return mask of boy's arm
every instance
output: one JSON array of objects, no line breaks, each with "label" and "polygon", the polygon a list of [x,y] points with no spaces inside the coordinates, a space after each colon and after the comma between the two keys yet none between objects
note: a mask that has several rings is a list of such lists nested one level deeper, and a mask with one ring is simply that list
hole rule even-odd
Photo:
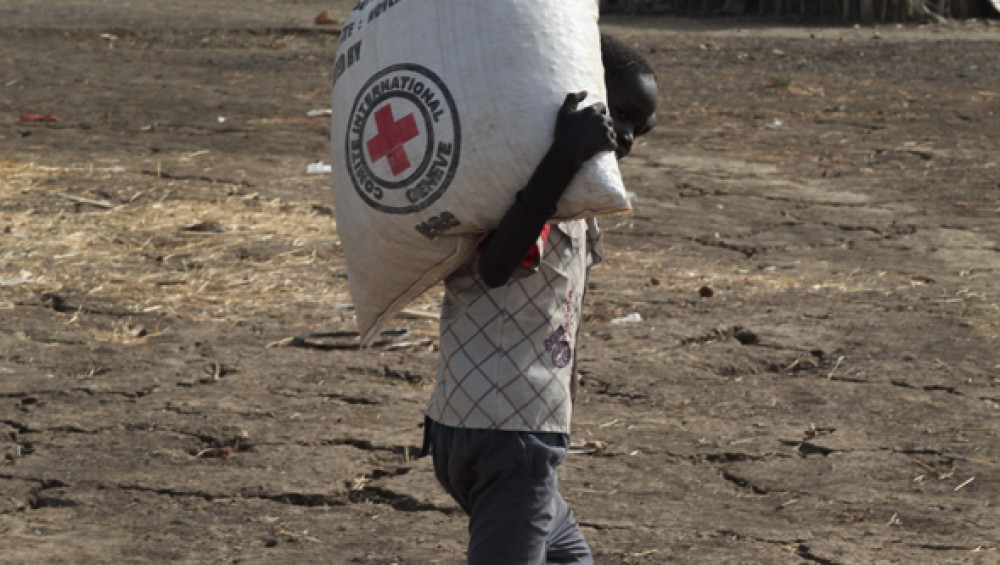
[{"label": "boy's arm", "polygon": [[521,264],[534,245],[544,225],[555,213],[557,204],[563,193],[584,163],[601,151],[614,151],[617,147],[613,124],[603,103],[577,110],[577,105],[587,97],[586,91],[568,95],[558,114],[554,141],[524,188],[518,192],[514,205],[509,209],[496,228],[488,237],[479,251],[479,272],[485,284],[492,288],[503,286]]}]

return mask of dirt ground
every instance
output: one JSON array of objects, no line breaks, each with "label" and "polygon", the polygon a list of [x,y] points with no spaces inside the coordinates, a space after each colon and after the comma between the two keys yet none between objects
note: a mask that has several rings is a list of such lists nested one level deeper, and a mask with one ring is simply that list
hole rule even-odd
[{"label": "dirt ground", "polygon": [[[641,47],[658,71],[662,87],[660,124],[621,166],[637,204],[634,216],[606,220],[608,261],[593,272],[581,351],[582,386],[574,420],[574,450],[560,470],[563,487],[601,563],[1000,563],[1000,156],[1000,28],[995,21],[870,28],[817,21],[605,18],[603,28]],[[420,444],[422,411],[433,381],[438,290],[424,297],[393,325],[407,335],[364,352],[356,348],[327,175],[306,173],[308,163],[327,159],[329,117],[306,114],[327,107],[338,27],[313,25],[320,10],[342,21],[347,0],[0,1],[0,563],[236,562],[249,563],[458,563],[463,559],[465,517],[434,483],[428,461],[411,458]],[[59,122],[24,122],[24,113],[56,114]]]}]

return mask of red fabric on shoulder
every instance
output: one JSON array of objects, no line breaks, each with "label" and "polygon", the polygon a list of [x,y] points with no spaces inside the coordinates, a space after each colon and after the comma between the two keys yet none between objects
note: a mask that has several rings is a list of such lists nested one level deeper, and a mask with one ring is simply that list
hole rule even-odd
[{"label": "red fabric on shoulder", "polygon": [[536,243],[530,250],[522,263],[522,266],[530,268],[534,268],[540,264],[540,259],[547,241],[550,230],[550,225],[546,223],[543,227]]}]

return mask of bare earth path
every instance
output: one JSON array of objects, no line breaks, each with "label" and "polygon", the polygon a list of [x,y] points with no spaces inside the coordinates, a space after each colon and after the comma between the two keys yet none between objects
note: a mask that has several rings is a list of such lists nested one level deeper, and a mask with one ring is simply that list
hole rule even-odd
[{"label": "bare earth path", "polygon": [[[607,220],[608,261],[594,272],[586,319],[574,442],[603,448],[567,457],[560,477],[601,563],[1000,563],[1000,122],[1000,27],[979,22],[872,29],[764,20],[605,19],[604,28],[647,51],[664,85],[659,127],[622,167],[636,201],[635,216]],[[306,174],[308,163],[326,158],[328,118],[306,113],[327,107],[337,26],[315,26],[312,19],[323,9],[339,21],[348,1],[129,1],[0,1],[0,563],[238,562],[249,563],[459,563],[463,557],[464,518],[433,482],[428,461],[411,459],[421,439],[421,412],[433,380],[436,293],[427,294],[395,325],[408,332],[402,341],[359,352],[350,348],[352,322],[326,176]],[[23,113],[58,114],[58,123],[21,122]]]}]

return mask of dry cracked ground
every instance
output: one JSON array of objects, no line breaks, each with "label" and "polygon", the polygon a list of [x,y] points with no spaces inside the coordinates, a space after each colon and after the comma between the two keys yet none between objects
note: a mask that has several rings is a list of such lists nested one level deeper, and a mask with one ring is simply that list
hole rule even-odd
[{"label": "dry cracked ground", "polygon": [[[635,199],[635,215],[607,220],[607,262],[593,272],[581,352],[582,390],[575,415],[574,450],[560,470],[563,486],[601,563],[1000,563],[1000,228],[1000,120],[1000,32],[994,22],[872,27],[762,19],[689,20],[607,17],[601,25],[647,52],[662,83],[660,125],[622,166]],[[328,117],[308,113],[327,107],[338,25],[315,26],[320,11],[342,22],[348,1],[126,3],[0,0],[0,545],[3,563],[239,562],[246,563],[458,563],[463,557],[465,518],[434,483],[428,461],[412,458],[421,440],[421,412],[433,381],[438,290],[420,299],[393,325],[403,331],[370,350],[357,351],[327,176],[306,173],[309,162],[326,160]],[[59,122],[21,121],[24,113],[57,114]]]}]

